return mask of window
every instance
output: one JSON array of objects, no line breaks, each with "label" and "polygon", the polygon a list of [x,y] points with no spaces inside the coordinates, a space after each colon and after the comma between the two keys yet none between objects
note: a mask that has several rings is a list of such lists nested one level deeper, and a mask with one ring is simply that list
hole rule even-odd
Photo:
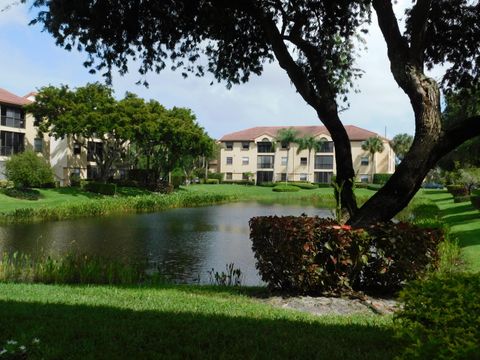
[{"label": "window", "polygon": [[261,169],[270,168],[270,169],[273,168],[274,160],[274,156],[266,155],[259,155],[257,159],[257,167]]},{"label": "window", "polygon": [[361,165],[364,166],[368,166],[369,164],[369,158],[368,156],[365,156],[361,157]]},{"label": "window", "polygon": [[19,133],[4,131],[0,131],[0,155],[4,156],[8,156],[24,151],[24,133]]},{"label": "window", "polygon": [[25,128],[24,113],[20,108],[15,108],[2,106],[1,109],[1,125],[10,127],[19,128]]},{"label": "window", "polygon": [[334,146],[333,141],[326,141],[326,139],[324,139],[324,141],[321,146],[319,150],[320,153],[333,153],[334,149]]},{"label": "window", "polygon": [[242,142],[242,150],[249,150],[250,146],[250,144],[247,140],[247,142]]},{"label": "window", "polygon": [[289,148],[289,143],[287,142],[281,142],[281,149],[285,150]]},{"label": "window", "polygon": [[331,155],[319,155],[315,156],[315,164],[314,168],[317,169],[333,169],[333,156]]},{"label": "window", "polygon": [[307,165],[307,157],[301,157],[300,160],[300,165],[305,166]]},{"label": "window", "polygon": [[225,142],[225,146],[226,150],[233,150],[233,142]]},{"label": "window", "polygon": [[363,183],[368,183],[369,180],[369,176],[367,175],[360,175],[360,181]]},{"label": "window", "polygon": [[281,157],[281,164],[282,166],[286,166],[287,164],[287,157]]},{"label": "window", "polygon": [[281,173],[280,176],[280,181],[287,181],[287,174],[285,173]]},{"label": "window", "polygon": [[226,157],[226,164],[228,165],[232,165],[233,163],[233,157]]},{"label": "window", "polygon": [[331,183],[333,174],[332,172],[315,172],[314,176],[314,180],[316,183],[329,184]]},{"label": "window", "polygon": [[251,173],[242,173],[242,180],[250,180]]},{"label": "window", "polygon": [[87,179],[98,179],[99,175],[98,168],[95,166],[88,165],[87,168]]},{"label": "window", "polygon": [[89,141],[87,147],[88,145],[87,157],[87,161],[97,161],[97,157],[100,161],[103,160],[103,143]]},{"label": "window", "polygon": [[73,154],[76,155],[80,155],[81,153],[81,146],[80,144],[75,142],[73,145]]},{"label": "window", "polygon": [[299,178],[301,182],[302,181],[307,181],[307,179],[308,175],[305,173],[301,173]]},{"label": "window", "polygon": [[249,165],[249,157],[242,157],[242,165]]},{"label": "window", "polygon": [[34,141],[34,151],[38,153],[41,153],[43,150],[43,139],[39,138],[35,138]]},{"label": "window", "polygon": [[232,180],[233,176],[234,175],[230,172],[227,172],[226,175],[226,180]]},{"label": "window", "polygon": [[271,142],[267,141],[268,142],[263,141],[258,143],[257,144],[257,152],[260,153],[269,153],[274,152],[273,144]]}]

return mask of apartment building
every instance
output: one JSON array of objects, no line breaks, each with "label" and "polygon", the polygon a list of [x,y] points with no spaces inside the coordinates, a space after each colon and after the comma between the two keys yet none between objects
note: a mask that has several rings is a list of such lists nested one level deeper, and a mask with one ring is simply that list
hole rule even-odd
[{"label": "apartment building", "polygon": [[[300,138],[306,135],[310,135],[323,142],[319,151],[305,149],[300,151],[298,143],[292,143],[284,147],[276,141],[278,131],[289,127],[273,126],[275,127],[255,127],[224,135],[220,140],[220,155],[217,167],[219,172],[224,173],[224,179],[232,181],[246,179],[253,173],[256,183],[286,181],[307,181],[319,183],[330,183],[333,175],[336,173],[334,144],[328,130],[323,126],[292,126],[298,133],[296,137]],[[351,125],[345,127],[351,143],[353,163],[357,181],[368,182],[372,181],[374,173],[393,173],[395,169],[395,155],[387,139],[373,132]],[[375,155],[374,164],[369,153],[362,149],[363,142],[369,138],[379,136],[383,143],[384,151]]]},{"label": "apartment building", "polygon": [[66,137],[62,139],[56,139],[45,134],[41,134],[36,126],[34,117],[24,111],[23,107],[35,100],[35,93],[30,93],[22,97],[0,88],[0,111],[1,115],[0,130],[0,179],[4,179],[4,163],[12,155],[30,148],[49,161],[54,171],[55,180],[62,186],[69,186],[71,174],[77,174],[84,179],[95,179],[98,173],[93,153],[102,153],[102,141],[89,141],[86,148],[73,141],[71,137]]}]

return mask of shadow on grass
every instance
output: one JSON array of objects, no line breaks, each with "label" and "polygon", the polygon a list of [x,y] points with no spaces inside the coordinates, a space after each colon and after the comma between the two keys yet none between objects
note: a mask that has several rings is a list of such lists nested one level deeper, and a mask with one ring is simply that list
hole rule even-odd
[{"label": "shadow on grass", "polygon": [[42,357],[48,359],[145,359],[169,358],[188,359],[232,358],[299,359],[315,358],[336,359],[389,359],[397,355],[398,343],[393,339],[391,329],[377,326],[323,321],[289,320],[284,318],[268,319],[217,314],[203,314],[187,312],[138,311],[101,306],[45,304],[10,301],[0,301],[0,342],[12,339],[29,343],[34,338],[39,338]]},{"label": "shadow on grass", "polygon": [[470,202],[466,203],[455,205],[441,210],[440,209],[441,216],[446,216],[459,214],[465,212],[474,210]]},{"label": "shadow on grass", "polygon": [[452,226],[456,225],[460,225],[469,224],[473,222],[471,221],[479,221],[480,223],[480,213],[471,213],[463,214],[461,213],[457,215],[450,215],[446,217],[444,217],[444,221],[448,224]]},{"label": "shadow on grass", "polygon": [[58,188],[54,188],[49,190],[51,191],[60,194],[64,195],[73,196],[80,196],[90,198],[104,198],[102,197],[104,196],[85,191],[78,187],[60,187]]}]

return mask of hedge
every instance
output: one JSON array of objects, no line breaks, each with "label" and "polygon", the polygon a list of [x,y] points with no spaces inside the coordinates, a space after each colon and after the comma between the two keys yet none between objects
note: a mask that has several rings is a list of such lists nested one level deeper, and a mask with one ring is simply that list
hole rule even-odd
[{"label": "hedge", "polygon": [[298,182],[294,183],[289,183],[289,185],[292,185],[298,187],[298,188],[306,190],[316,189],[319,187],[315,184],[314,184],[306,182],[302,183],[303,182]]},{"label": "hedge", "polygon": [[85,190],[90,192],[95,193],[106,195],[115,195],[117,187],[116,184],[108,183],[91,182],[87,182],[84,186]]},{"label": "hedge", "polygon": [[288,185],[282,184],[284,185],[277,185],[271,189],[275,192],[297,192],[301,189],[299,187],[292,185]]},{"label": "hedge", "polygon": [[398,336],[406,346],[399,359],[478,359],[480,352],[480,301],[480,274],[453,273],[446,275],[436,275],[424,281],[415,281],[408,285],[402,292],[400,298],[403,306],[394,318]]},{"label": "hedge", "polygon": [[447,185],[446,187],[448,192],[455,197],[456,196],[467,196],[468,194],[468,189],[463,185],[458,185],[454,184],[456,185]]},{"label": "hedge", "polygon": [[466,195],[464,196],[454,196],[454,200],[453,198],[454,203],[458,203],[471,201],[470,200],[470,196]]},{"label": "hedge", "polygon": [[392,175],[393,174],[385,173],[377,173],[373,175],[373,184],[384,184],[389,180]]},{"label": "hedge", "polygon": [[470,200],[472,204],[476,209],[480,210],[480,195],[472,195],[470,198]]},{"label": "hedge", "polygon": [[245,185],[251,185],[249,186],[255,185],[255,182],[252,180],[225,180],[224,179],[223,184],[228,184]]},{"label": "hedge", "polygon": [[390,223],[375,225],[366,229],[353,229],[348,226],[341,226],[335,220],[304,216],[296,217],[255,217],[250,220],[250,236],[256,260],[256,266],[262,278],[270,288],[280,290],[287,293],[320,294],[330,293],[343,294],[353,291],[365,291],[371,293],[395,293],[409,280],[416,279],[429,269],[438,267],[438,256],[437,245],[444,238],[441,229],[426,229],[403,223],[396,224]]},{"label": "hedge", "polygon": [[219,184],[219,180],[217,179],[206,179],[205,182],[205,184]]}]

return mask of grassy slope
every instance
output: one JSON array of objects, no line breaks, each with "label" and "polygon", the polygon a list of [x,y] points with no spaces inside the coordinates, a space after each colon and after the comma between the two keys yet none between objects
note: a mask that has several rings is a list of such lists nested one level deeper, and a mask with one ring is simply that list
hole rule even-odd
[{"label": "grassy slope", "polygon": [[426,197],[431,199],[436,202],[440,209],[442,218],[449,226],[451,235],[457,239],[462,250],[462,254],[467,270],[478,272],[480,271],[480,212],[474,209],[470,202],[454,203],[451,195],[445,191],[425,191]]},{"label": "grassy slope", "polygon": [[316,317],[298,312],[276,309],[240,294],[238,290],[203,288],[191,286],[180,286],[160,288],[122,288],[93,286],[85,287],[9,284],[0,284],[0,343],[12,338],[26,344],[36,337],[41,340],[41,350],[44,358],[81,359],[188,358],[266,358],[386,359],[393,358],[399,346],[392,337],[391,318],[375,316],[339,317]]}]

